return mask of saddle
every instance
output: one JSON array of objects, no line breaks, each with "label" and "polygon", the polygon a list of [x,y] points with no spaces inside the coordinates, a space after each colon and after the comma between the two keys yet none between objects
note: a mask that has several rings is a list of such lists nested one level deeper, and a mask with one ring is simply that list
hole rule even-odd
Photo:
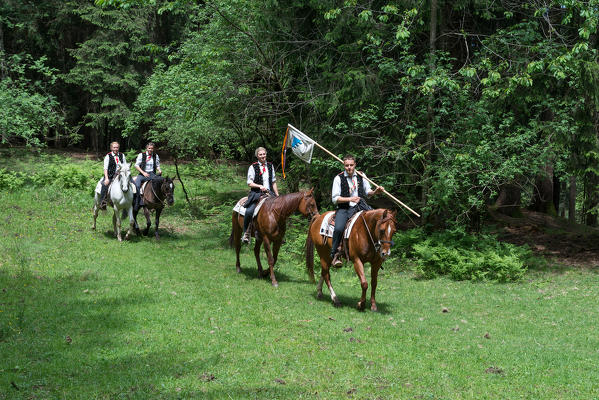
[{"label": "saddle", "polygon": [[[238,201],[232,210],[243,216],[245,216],[246,209],[244,206],[248,199],[248,196],[245,196]],[[256,207],[254,211],[253,217],[256,217],[265,200],[271,197],[271,195],[269,194],[262,194],[259,199]]]},{"label": "saddle", "polygon": [[[349,218],[345,226],[343,236],[340,245],[342,250],[341,251],[345,258],[349,260],[349,247],[348,243],[352,228],[359,217],[362,214],[363,210],[356,212],[353,216]],[[336,211],[329,211],[325,216],[322,221],[320,229],[320,233],[323,241],[323,245],[325,244],[328,238],[332,237],[335,225],[335,219]]]}]

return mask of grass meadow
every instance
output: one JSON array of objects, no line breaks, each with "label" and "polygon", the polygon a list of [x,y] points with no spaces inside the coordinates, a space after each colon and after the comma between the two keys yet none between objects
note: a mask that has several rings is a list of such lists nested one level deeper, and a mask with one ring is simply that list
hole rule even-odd
[{"label": "grass meadow", "polygon": [[[272,288],[269,279],[258,279],[253,253],[246,246],[242,252],[242,274],[235,273],[235,253],[226,243],[230,232],[230,209],[245,192],[243,171],[202,162],[185,166],[185,183],[195,206],[187,206],[180,185],[176,190],[176,203],[161,217],[161,240],[137,236],[120,244],[113,236],[110,212],[99,216],[97,232],[91,230],[92,187],[102,172],[99,160],[66,160],[90,176],[84,188],[66,188],[58,182],[0,190],[0,399],[555,399],[599,399],[599,336],[595,330],[599,317],[599,276],[596,270],[571,268],[546,262],[542,268],[530,270],[521,281],[506,284],[459,282],[443,278],[420,280],[403,258],[393,258],[381,272],[377,294],[379,313],[355,310],[360,293],[359,282],[351,266],[332,271],[332,282],[343,306],[335,309],[325,288],[325,299],[316,299],[316,285],[309,283],[300,249],[307,227],[307,220],[294,218],[275,273],[281,286]],[[19,162],[18,169],[31,172],[50,164],[59,169],[66,161],[36,156]],[[3,156],[0,168],[18,164]],[[166,171],[172,175],[175,169],[167,164]]]}]

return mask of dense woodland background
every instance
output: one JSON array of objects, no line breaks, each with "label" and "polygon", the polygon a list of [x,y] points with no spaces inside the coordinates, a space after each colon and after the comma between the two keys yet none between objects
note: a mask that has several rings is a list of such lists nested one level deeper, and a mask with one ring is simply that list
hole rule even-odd
[{"label": "dense woodland background", "polygon": [[[257,145],[265,145],[276,165],[287,123],[291,123],[335,153],[356,153],[360,169],[424,214],[427,223],[440,227],[455,224],[477,230],[482,215],[490,208],[517,217],[522,206],[596,227],[599,208],[599,147],[597,136],[599,101],[599,67],[597,63],[599,1],[564,0],[428,1],[225,0],[196,1],[186,0],[70,0],[1,0],[0,5],[0,124],[1,146],[81,148],[103,154],[112,140],[121,140],[123,150],[139,149],[149,138],[177,159],[214,158],[249,161]],[[291,157],[288,185],[292,191],[306,180],[327,202],[330,182],[340,165],[322,154],[308,166]]]}]

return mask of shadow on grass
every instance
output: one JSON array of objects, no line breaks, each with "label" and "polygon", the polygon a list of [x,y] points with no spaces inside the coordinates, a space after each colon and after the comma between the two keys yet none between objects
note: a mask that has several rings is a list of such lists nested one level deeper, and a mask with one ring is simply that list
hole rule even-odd
[{"label": "shadow on grass", "polygon": [[135,314],[131,310],[147,309],[161,301],[145,293],[115,293],[105,286],[101,278],[87,279],[82,274],[66,275],[51,279],[37,276],[26,269],[17,274],[0,270],[0,302],[3,312],[0,316],[0,335],[0,345],[3,349],[3,372],[0,376],[0,399],[37,398],[158,398],[166,399],[203,398],[297,398],[305,389],[292,385],[282,386],[274,380],[258,387],[233,383],[235,376],[219,375],[218,371],[226,370],[226,361],[215,349],[202,353],[203,344],[190,342],[180,334],[174,342],[158,342],[164,333],[160,330],[145,332],[144,317],[153,317]]},{"label": "shadow on grass", "polygon": [[[257,279],[261,280],[270,281],[270,273],[268,268],[267,263],[263,263],[263,271],[266,271],[266,276],[262,277],[258,277],[258,270],[257,266],[254,261],[254,266],[241,266],[241,275],[245,276],[246,279],[251,280]],[[275,266],[274,273],[276,278],[279,283],[283,282],[290,283],[309,283],[309,279],[302,280],[293,278],[292,276],[288,275]],[[235,268],[233,264],[231,268]]]},{"label": "shadow on grass", "polygon": [[[359,312],[360,310],[357,309],[357,304],[360,297],[360,288],[358,287],[355,297],[350,297],[346,295],[341,295],[337,293],[337,298],[343,308],[352,308]],[[320,302],[329,303],[331,307],[335,307],[332,302],[330,295],[327,289],[323,287],[323,296],[319,298],[317,294],[316,287],[311,295],[315,300]],[[387,303],[378,301],[376,302],[378,311],[376,312],[382,315],[386,315],[391,314],[392,310],[391,311]],[[366,301],[366,307],[363,311],[370,311],[370,301],[369,292],[367,292]]]}]

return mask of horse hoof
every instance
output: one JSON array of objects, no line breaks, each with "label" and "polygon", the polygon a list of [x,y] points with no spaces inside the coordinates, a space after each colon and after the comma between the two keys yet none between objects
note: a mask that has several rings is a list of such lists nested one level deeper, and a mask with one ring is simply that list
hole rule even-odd
[{"label": "horse hoof", "polygon": [[371,311],[374,312],[378,312],[378,307],[377,309],[376,305],[372,305],[374,306],[371,306]]},{"label": "horse hoof", "polygon": [[319,293],[317,293],[317,299],[322,299],[323,297],[323,293],[321,292]]},{"label": "horse hoof", "polygon": [[357,309],[361,311],[363,311],[365,308],[365,303],[363,302],[358,302],[357,305]]},{"label": "horse hoof", "polygon": [[273,287],[278,287],[279,286],[277,281],[273,281],[272,284]]},{"label": "horse hoof", "polygon": [[237,273],[241,273],[241,268],[239,267],[237,267],[236,270]]},{"label": "horse hoof", "polygon": [[333,301],[334,306],[338,308],[341,307],[341,304],[337,298],[335,296],[335,299]]}]

